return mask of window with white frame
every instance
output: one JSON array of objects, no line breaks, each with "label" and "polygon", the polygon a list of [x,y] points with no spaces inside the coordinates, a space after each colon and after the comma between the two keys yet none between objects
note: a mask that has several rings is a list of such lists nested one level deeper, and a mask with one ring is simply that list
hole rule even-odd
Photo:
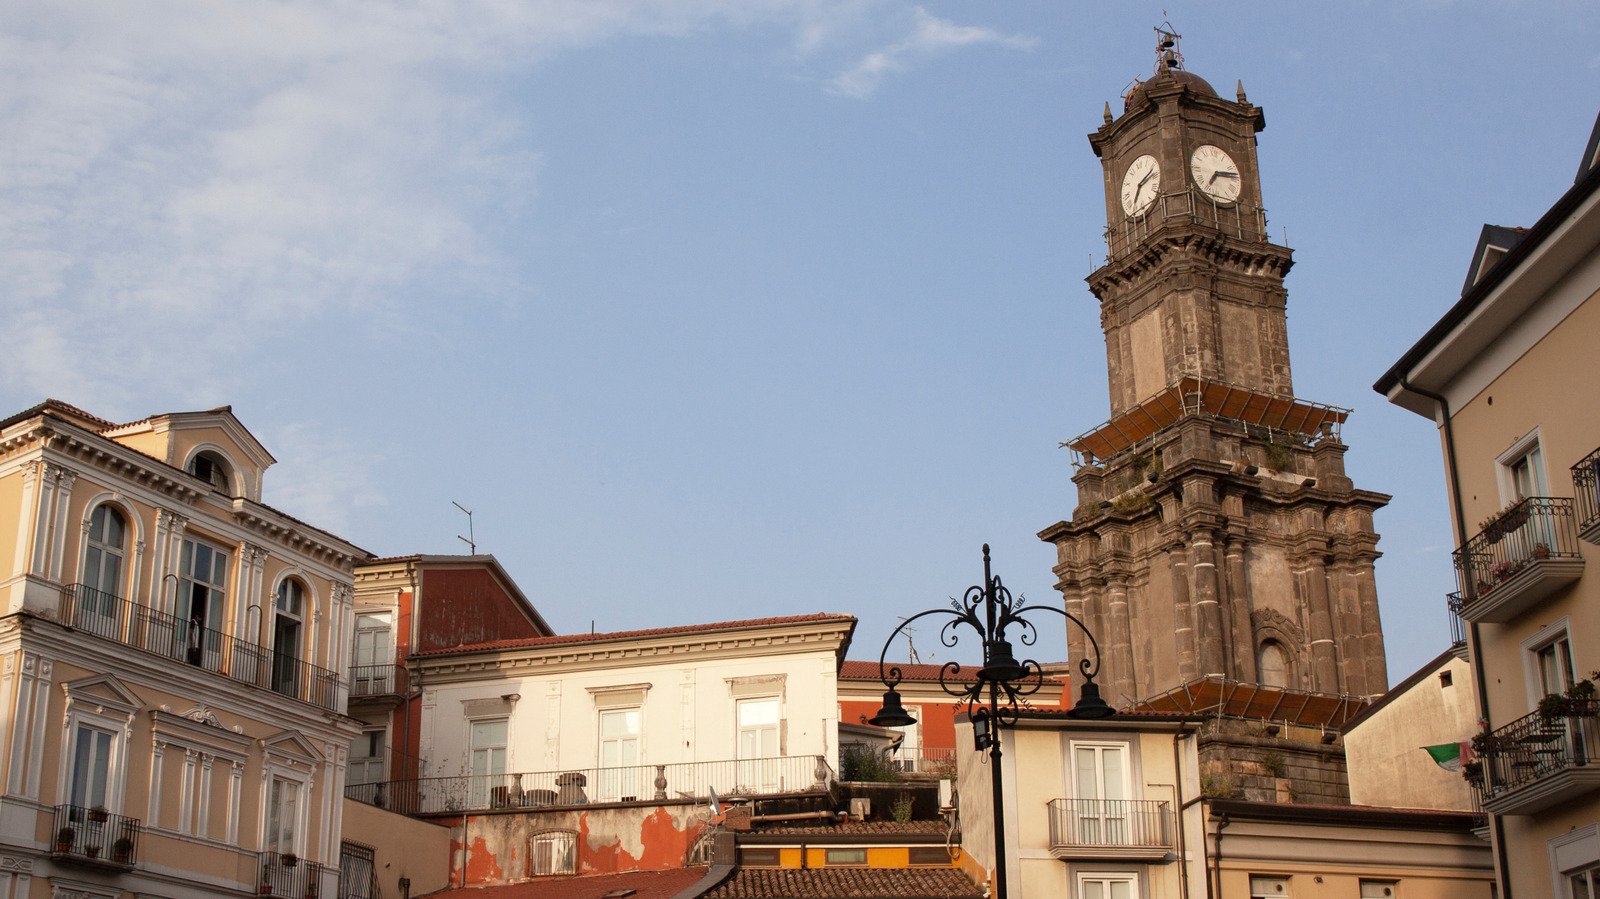
[{"label": "window with white frame", "polygon": [[85,723],[78,723],[72,732],[72,765],[68,803],[79,808],[108,808],[108,794],[118,737],[115,731]]},{"label": "window with white frame", "polygon": [[1563,879],[1572,899],[1600,899],[1600,863],[1578,870],[1563,872]]},{"label": "window with white frame", "polygon": [[1530,708],[1535,707],[1544,696],[1563,694],[1576,683],[1576,670],[1569,633],[1569,619],[1563,616],[1540,629],[1520,643],[1524,660],[1524,673],[1527,699]]},{"label": "window with white frame", "polygon": [[1135,899],[1138,895],[1137,875],[1133,873],[1106,873],[1080,872],[1078,876],[1078,899]]},{"label": "window with white frame", "polygon": [[393,662],[394,646],[391,624],[393,613],[386,610],[377,612],[361,612],[356,615],[352,679],[352,695],[377,695],[395,691]]},{"label": "window with white frame", "polygon": [[230,467],[220,454],[209,451],[204,451],[195,455],[190,461],[187,467],[188,472],[211,485],[213,489],[226,493],[231,493],[231,474]]},{"label": "window with white frame", "polygon": [[507,718],[474,720],[470,724],[470,760],[472,780],[471,789],[473,808],[487,807],[487,801],[496,787],[505,788],[509,723]]},{"label": "window with white frame", "polygon": [[112,616],[116,613],[115,603],[119,597],[125,556],[126,528],[124,516],[110,503],[101,503],[91,513],[84,554],[81,584],[90,591],[90,596],[79,596],[80,609],[86,607],[104,616]]},{"label": "window with white frame", "polygon": [[1507,506],[1531,497],[1550,496],[1538,427],[1518,440],[1496,458],[1497,468],[1497,481],[1502,505]]},{"label": "window with white frame", "polygon": [[1360,879],[1359,884],[1359,896],[1363,899],[1393,899],[1398,896],[1398,880],[1378,880]]},{"label": "window with white frame", "polygon": [[598,786],[600,801],[627,801],[640,798],[643,782],[642,772],[638,767],[641,763],[641,708],[607,708],[599,711],[599,752],[600,782]]},{"label": "window with white frame", "polygon": [[577,873],[576,862],[576,833],[569,831],[547,831],[533,835],[531,839],[531,850],[529,856],[531,864],[531,876],[541,876],[571,874]]},{"label": "window with white frame", "polygon": [[1274,876],[1250,875],[1250,899],[1279,899],[1290,896],[1290,878]]},{"label": "window with white frame", "polygon": [[108,673],[64,684],[67,701],[63,722],[61,763],[57,803],[84,808],[103,808],[113,813],[121,813],[126,767],[126,746],[132,717],[140,705],[139,700],[114,676]]},{"label": "window with white frame", "polygon": [[779,722],[780,718],[779,699],[775,697],[742,699],[737,701],[737,713],[739,733],[738,758],[743,759],[773,758],[779,755]]},{"label": "window with white frame", "polygon": [[1128,766],[1129,748],[1127,743],[1075,742],[1071,745],[1074,786],[1072,825],[1075,829],[1074,842],[1085,845],[1122,845],[1130,841],[1129,806],[1130,791]]},{"label": "window with white frame", "polygon": [[306,589],[298,579],[284,578],[276,592],[272,650],[273,667],[272,674],[272,687],[275,691],[292,696],[299,695],[303,654],[301,644],[306,601]]},{"label": "window with white frame", "polygon": [[298,855],[300,843],[300,824],[304,786],[300,781],[273,775],[269,787],[269,806],[267,822],[266,850],[282,855]]},{"label": "window with white frame", "polygon": [[385,730],[380,728],[366,730],[353,740],[350,749],[350,759],[347,774],[347,785],[357,785],[379,783],[385,780],[384,764],[385,758]]}]

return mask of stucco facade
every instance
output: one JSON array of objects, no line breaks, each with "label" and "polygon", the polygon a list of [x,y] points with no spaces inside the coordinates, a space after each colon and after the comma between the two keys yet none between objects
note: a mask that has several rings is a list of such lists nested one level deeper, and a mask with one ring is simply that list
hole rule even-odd
[{"label": "stucco facade", "polygon": [[227,409],[157,416],[121,426],[53,400],[0,422],[0,621],[0,791],[0,897],[158,895],[179,898],[222,895],[330,895],[337,884],[345,754],[355,728],[344,714],[352,565],[365,552],[262,503],[262,472],[274,460]]},{"label": "stucco facade", "polygon": [[1387,806],[1399,808],[1475,811],[1478,806],[1471,788],[1460,772],[1443,769],[1423,747],[1466,742],[1477,732],[1477,706],[1470,665],[1457,655],[1448,651],[1426,665],[1342,728],[1351,804],[1365,806]]}]

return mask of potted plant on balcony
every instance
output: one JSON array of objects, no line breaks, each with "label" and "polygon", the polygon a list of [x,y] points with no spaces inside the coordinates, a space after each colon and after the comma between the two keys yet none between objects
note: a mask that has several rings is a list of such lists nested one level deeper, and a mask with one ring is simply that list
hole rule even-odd
[{"label": "potted plant on balcony", "polygon": [[101,850],[101,846],[97,844],[91,844],[84,847],[84,853],[87,858],[92,859],[98,859]]},{"label": "potted plant on balcony", "polygon": [[1532,550],[1532,558],[1536,560],[1545,560],[1550,558],[1551,552],[1550,547],[1542,541],[1535,544]]},{"label": "potted plant on balcony", "polygon": [[89,809],[87,813],[88,818],[91,822],[100,823],[107,821],[109,814],[107,810],[101,806],[96,806]]},{"label": "potted plant on balcony", "polygon": [[1528,520],[1529,512],[1518,503],[1504,508],[1492,514],[1479,523],[1479,529],[1484,538],[1491,544],[1496,543],[1522,526]]},{"label": "potted plant on balcony", "polygon": [[112,845],[112,856],[114,861],[119,864],[128,864],[131,858],[133,847],[133,841],[127,836],[120,836]]},{"label": "potted plant on balcony", "polygon": [[69,826],[60,828],[56,834],[55,843],[55,851],[58,853],[65,853],[70,851],[72,846],[75,842],[76,832],[74,828]]},{"label": "potted plant on balcony", "polygon": [[295,867],[298,863],[298,859],[297,855],[291,852],[280,855],[279,859],[282,866],[289,868]]}]

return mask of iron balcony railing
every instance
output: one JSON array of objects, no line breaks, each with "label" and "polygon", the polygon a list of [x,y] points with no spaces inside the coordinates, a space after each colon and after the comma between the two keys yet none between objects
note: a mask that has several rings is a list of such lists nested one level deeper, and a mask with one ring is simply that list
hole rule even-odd
[{"label": "iron balcony railing", "polygon": [[1501,512],[1464,546],[1452,553],[1462,597],[1467,606],[1487,595],[1533,562],[1547,559],[1580,558],[1572,499],[1556,497],[1529,497]]},{"label": "iron balcony railing", "polygon": [[1126,218],[1104,230],[1109,261],[1118,259],[1151,234],[1169,225],[1196,225],[1213,229],[1225,235],[1246,240],[1268,242],[1270,238],[1266,231],[1266,217],[1264,208],[1241,202],[1223,204],[1191,187],[1160,195],[1144,215],[1134,218]]},{"label": "iron balcony railing", "polygon": [[1051,848],[1084,847],[1116,847],[1132,849],[1149,849],[1172,848],[1174,844],[1175,820],[1171,806],[1167,801],[1143,800],[1057,799],[1049,802]]},{"label": "iron balcony railing", "polygon": [[72,805],[59,805],[54,808],[53,856],[58,859],[82,862],[102,866],[129,868],[137,864],[141,825],[138,819],[112,814],[101,808],[88,808]]},{"label": "iron balcony railing", "polygon": [[889,754],[889,761],[901,774],[910,775],[941,776],[953,779],[956,775],[956,766],[955,753],[953,749],[923,747],[911,749],[902,747]]},{"label": "iron balcony railing", "polygon": [[1546,699],[1552,708],[1530,714],[1494,731],[1484,739],[1480,761],[1484,768],[1477,778],[1484,803],[1493,802],[1496,798],[1572,768],[1584,767],[1600,762],[1600,699]]},{"label": "iron balcony railing", "polygon": [[1600,449],[1597,449],[1571,468],[1574,489],[1577,530],[1587,539],[1594,540],[1596,531],[1600,531]]},{"label": "iron balcony railing", "polygon": [[1447,604],[1449,615],[1449,623],[1452,646],[1464,646],[1467,642],[1467,628],[1462,613],[1464,602],[1459,592],[1447,594]]},{"label": "iron balcony railing", "polygon": [[390,664],[363,665],[351,666],[349,673],[350,695],[351,699],[398,695],[407,692],[407,675],[404,665]]},{"label": "iron balcony railing", "polygon": [[297,899],[319,899],[325,887],[333,887],[329,891],[330,896],[337,892],[337,876],[332,876],[335,870],[329,866],[301,860],[294,854],[263,851],[259,853],[260,873],[257,885],[259,895]]},{"label": "iron balcony railing", "polygon": [[823,756],[780,757],[509,774],[435,777],[347,786],[346,798],[409,815],[443,814],[496,809],[525,808],[676,799],[706,799],[714,789],[718,796],[772,795],[827,790],[835,775]]},{"label": "iron balcony railing", "polygon": [[330,710],[339,711],[343,684],[336,673],[285,653],[238,639],[219,631],[82,584],[73,584],[62,589],[58,621],[81,631],[285,695]]}]

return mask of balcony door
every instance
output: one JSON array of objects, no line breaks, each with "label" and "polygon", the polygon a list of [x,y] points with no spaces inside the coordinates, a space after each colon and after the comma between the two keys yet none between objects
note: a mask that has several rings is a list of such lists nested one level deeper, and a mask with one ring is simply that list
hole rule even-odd
[{"label": "balcony door", "polygon": [[367,696],[394,692],[393,656],[394,648],[391,626],[392,612],[384,611],[357,614],[356,624],[352,681],[352,695]]},{"label": "balcony door", "polygon": [[222,671],[221,639],[225,624],[225,605],[229,555],[226,551],[212,547],[204,543],[187,539],[183,542],[177,599],[174,655],[193,665],[200,666],[212,671]]},{"label": "balcony door", "polygon": [[1129,843],[1128,809],[1129,803],[1128,746],[1124,744],[1076,743],[1072,745],[1076,837],[1084,845],[1123,845]]},{"label": "balcony door", "polygon": [[778,697],[738,699],[736,711],[738,727],[738,759],[737,788],[768,793],[782,790],[780,762],[776,760],[781,754],[780,739],[780,701]]},{"label": "balcony door", "polygon": [[125,528],[122,516],[109,505],[103,503],[95,508],[91,516],[84,555],[81,589],[77,598],[75,625],[102,636],[115,636],[124,558]]},{"label": "balcony door", "polygon": [[599,801],[624,801],[641,796],[642,776],[640,769],[640,736],[641,714],[639,707],[601,710],[599,714]]}]

